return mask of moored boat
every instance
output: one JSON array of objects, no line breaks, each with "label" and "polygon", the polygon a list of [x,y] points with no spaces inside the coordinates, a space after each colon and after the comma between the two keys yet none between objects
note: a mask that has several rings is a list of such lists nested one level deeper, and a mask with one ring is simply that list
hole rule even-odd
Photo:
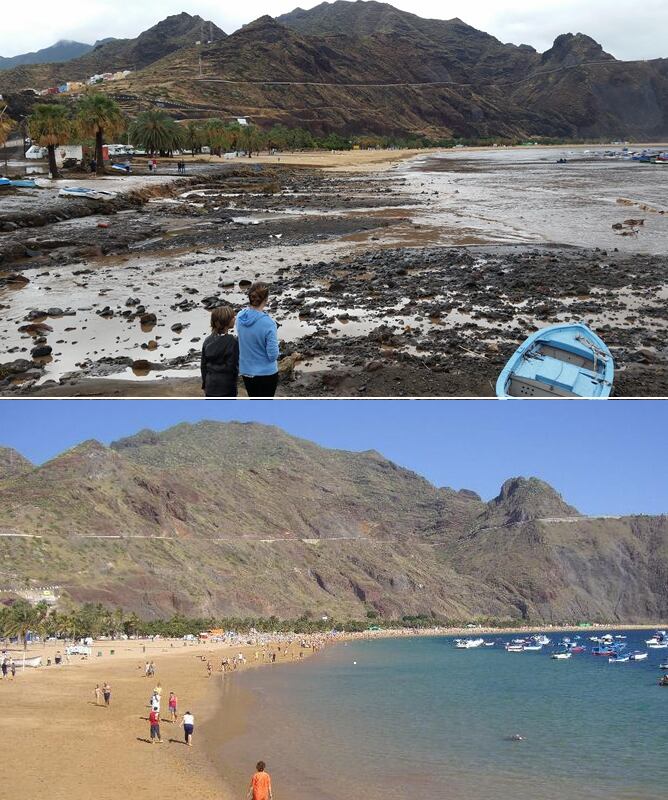
[{"label": "moored boat", "polygon": [[642,661],[647,659],[649,654],[640,652],[636,652],[630,655],[630,660],[635,661]]},{"label": "moored boat", "polygon": [[607,659],[609,663],[626,663],[630,661],[630,655],[626,654],[625,655],[621,654],[615,654]]},{"label": "moored boat", "polygon": [[512,356],[497,380],[496,391],[498,397],[503,399],[529,397],[555,398],[559,397],[608,398],[612,392],[614,377],[614,361],[606,344],[583,323],[554,325],[540,330],[530,336]]},{"label": "moored boat", "polygon": [[485,641],[481,638],[477,639],[455,639],[455,647],[458,649],[474,649],[479,647],[483,645]]},{"label": "moored boat", "polygon": [[552,654],[551,658],[554,660],[563,660],[570,659],[571,657],[571,653],[569,652],[559,652],[561,653],[556,653]]}]

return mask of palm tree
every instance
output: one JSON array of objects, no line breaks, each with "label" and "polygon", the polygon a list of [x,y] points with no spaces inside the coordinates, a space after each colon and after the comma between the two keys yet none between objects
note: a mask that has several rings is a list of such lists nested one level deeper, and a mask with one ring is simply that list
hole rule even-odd
[{"label": "palm tree", "polygon": [[240,142],[242,147],[247,153],[249,158],[251,158],[254,151],[259,152],[260,148],[262,147],[264,136],[260,129],[253,125],[242,126],[240,137]]},{"label": "palm tree", "polygon": [[96,175],[104,174],[103,151],[105,136],[113,136],[121,133],[125,126],[123,115],[117,103],[109,97],[100,93],[92,93],[87,95],[80,101],[77,114],[80,131],[85,136],[94,137],[95,143]]},{"label": "palm tree", "polygon": [[34,633],[40,631],[45,621],[48,610],[47,604],[42,602],[33,607],[28,601],[20,599],[14,603],[10,610],[7,622],[5,626],[5,633],[9,636],[16,636],[23,641],[24,657],[27,650],[27,635],[30,631]]},{"label": "palm tree", "polygon": [[12,130],[16,127],[16,123],[6,113],[6,106],[0,108],[0,146],[4,146]]},{"label": "palm tree", "polygon": [[229,129],[221,119],[214,118],[207,121],[204,128],[203,135],[206,142],[210,148],[211,152],[219,156],[232,145],[233,137]]},{"label": "palm tree", "polygon": [[161,110],[151,110],[140,113],[130,126],[129,133],[132,144],[145,150],[150,155],[157,153],[171,155],[172,151],[181,147],[184,139],[182,130],[175,120]]},{"label": "palm tree", "polygon": [[191,150],[193,156],[198,153],[200,153],[203,141],[203,132],[201,126],[192,120],[187,123],[184,134],[184,141],[187,148]]},{"label": "palm tree", "polygon": [[56,147],[67,142],[71,136],[72,128],[71,121],[64,106],[56,104],[40,104],[35,106],[33,113],[28,117],[28,130],[31,138],[41,146],[47,148],[49,168],[52,178],[56,179],[60,177],[56,163],[55,152]]}]

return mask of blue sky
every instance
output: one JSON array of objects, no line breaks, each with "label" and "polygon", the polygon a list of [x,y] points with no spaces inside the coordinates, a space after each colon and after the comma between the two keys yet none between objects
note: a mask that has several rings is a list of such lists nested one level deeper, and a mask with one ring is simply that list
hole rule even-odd
[{"label": "blue sky", "polygon": [[401,465],[421,473],[436,485],[475,489],[486,499],[495,496],[506,477],[536,475],[550,483],[585,514],[668,513],[668,401],[561,402],[433,401],[312,401],[236,402],[232,401],[132,400],[38,401],[0,400],[0,445],[13,447],[38,464],[85,439],[95,438],[105,443],[147,427],[159,430],[181,422],[206,419],[252,421],[278,425],[288,432],[328,447],[355,450],[375,449]]}]

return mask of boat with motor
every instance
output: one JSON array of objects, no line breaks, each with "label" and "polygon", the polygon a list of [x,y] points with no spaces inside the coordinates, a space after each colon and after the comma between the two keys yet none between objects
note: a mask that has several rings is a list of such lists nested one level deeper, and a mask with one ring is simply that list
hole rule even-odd
[{"label": "boat with motor", "polygon": [[552,654],[551,658],[554,660],[566,660],[571,658],[572,656],[571,652],[560,652]]},{"label": "boat with motor", "polygon": [[532,637],[534,641],[538,644],[544,645],[550,645],[551,639],[545,635],[539,634]]},{"label": "boat with motor", "polygon": [[480,647],[484,644],[484,640],[481,638],[477,639],[455,639],[455,647],[458,649],[474,649]]},{"label": "boat with motor", "polygon": [[653,636],[645,642],[648,646],[653,647],[668,647],[668,633],[664,630],[657,630]]},{"label": "boat with motor", "polygon": [[489,642],[485,641],[484,644],[485,647],[493,647],[495,646],[495,642]]},{"label": "boat with motor", "polygon": [[117,196],[117,192],[81,187],[66,187],[59,190],[58,197],[86,199],[108,201],[115,199]]},{"label": "boat with motor", "polygon": [[630,661],[630,654],[615,654],[607,659],[609,663],[626,663]]},{"label": "boat with motor", "polygon": [[525,644],[523,649],[525,650],[523,651],[542,651],[544,645],[540,644],[536,644],[530,643],[532,644]]},{"label": "boat with motor", "polygon": [[575,644],[570,645],[568,649],[573,654],[578,654],[582,653],[586,651],[586,649],[584,646],[577,644],[573,643]]},{"label": "boat with motor", "polygon": [[633,661],[642,661],[647,659],[648,657],[648,653],[639,652],[635,652],[630,655],[630,660]]},{"label": "boat with motor", "polygon": [[512,642],[506,644],[505,649],[508,652],[524,652],[525,647],[524,643]]},{"label": "boat with motor", "polygon": [[662,686],[668,686],[668,675],[664,675],[659,681],[659,685]]},{"label": "boat with motor", "polygon": [[610,351],[602,339],[583,323],[554,325],[540,330],[530,336],[511,357],[497,380],[496,395],[502,399],[529,397],[550,398],[566,397],[573,398],[609,398],[612,392],[614,379],[614,362]]},{"label": "boat with motor", "polygon": [[668,669],[668,663],[664,664],[659,665],[659,668],[662,669]]}]

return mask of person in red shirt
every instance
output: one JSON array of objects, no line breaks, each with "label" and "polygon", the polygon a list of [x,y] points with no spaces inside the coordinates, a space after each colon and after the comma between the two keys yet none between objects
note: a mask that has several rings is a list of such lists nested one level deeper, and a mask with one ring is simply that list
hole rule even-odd
[{"label": "person in red shirt", "polygon": [[160,732],[160,720],[159,713],[154,707],[149,714],[150,732],[151,743],[157,742],[162,743]]},{"label": "person in red shirt", "polygon": [[265,762],[259,761],[256,766],[256,773],[252,776],[248,792],[248,796],[249,800],[273,800],[271,781],[270,775],[265,770]]}]

